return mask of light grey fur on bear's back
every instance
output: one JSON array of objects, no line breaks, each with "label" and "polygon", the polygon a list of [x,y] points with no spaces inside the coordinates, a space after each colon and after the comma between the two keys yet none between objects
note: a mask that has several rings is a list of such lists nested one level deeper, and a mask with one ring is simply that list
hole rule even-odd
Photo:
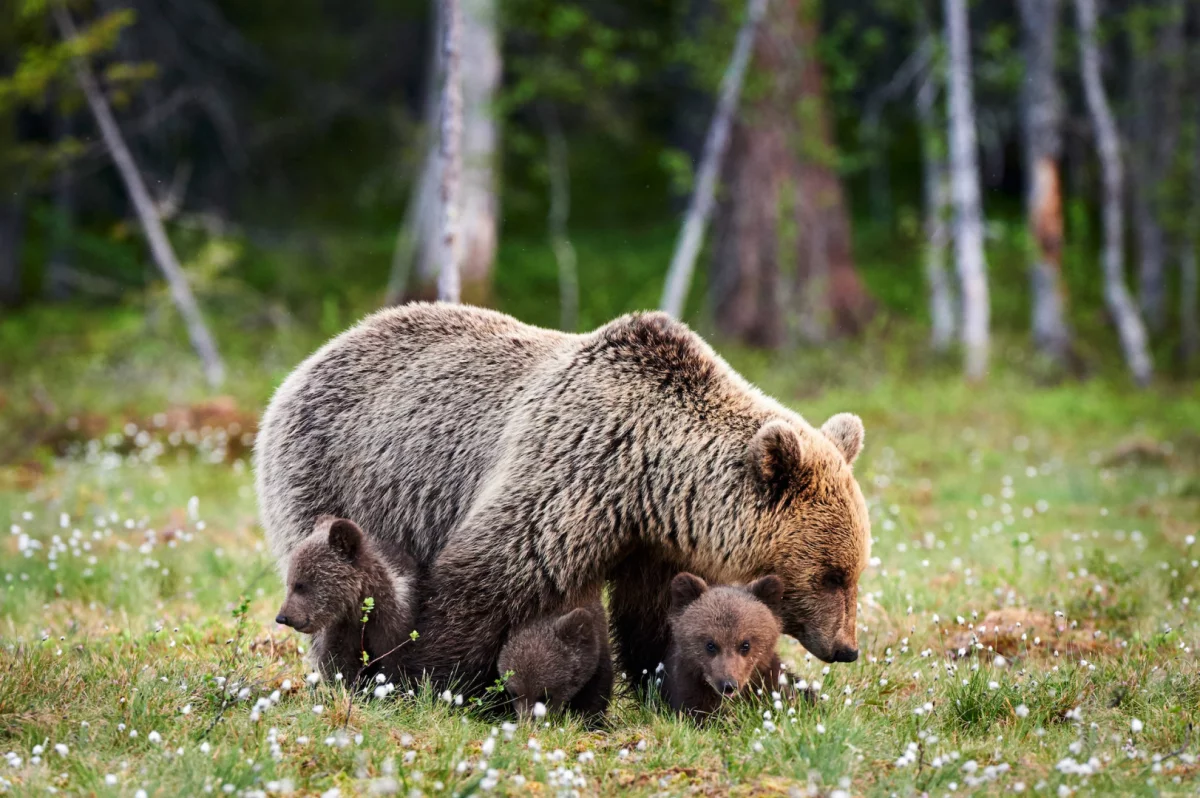
[{"label": "light grey fur on bear's back", "polygon": [[436,553],[437,543],[465,510],[462,497],[471,495],[499,452],[498,445],[513,399],[524,383],[574,337],[523,325],[502,314],[470,308],[420,304],[382,311],[337,337],[302,363],[281,385],[263,417],[256,448],[257,484],[262,519],[275,556],[282,557],[311,531],[313,519],[325,513],[353,519],[374,536],[405,543],[416,558],[425,563]]}]

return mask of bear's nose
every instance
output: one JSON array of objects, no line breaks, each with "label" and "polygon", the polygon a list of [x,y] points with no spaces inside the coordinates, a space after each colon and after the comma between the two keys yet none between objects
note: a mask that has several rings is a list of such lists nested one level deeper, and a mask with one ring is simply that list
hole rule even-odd
[{"label": "bear's nose", "polygon": [[719,683],[720,692],[725,696],[729,697],[735,695],[737,691],[737,683],[732,680],[721,680]]},{"label": "bear's nose", "polygon": [[289,620],[287,616],[283,613],[279,613],[275,619],[276,623],[283,625],[289,625]]},{"label": "bear's nose", "polygon": [[842,663],[851,663],[857,660],[859,653],[857,649],[846,647],[841,647],[836,650],[832,661]]}]

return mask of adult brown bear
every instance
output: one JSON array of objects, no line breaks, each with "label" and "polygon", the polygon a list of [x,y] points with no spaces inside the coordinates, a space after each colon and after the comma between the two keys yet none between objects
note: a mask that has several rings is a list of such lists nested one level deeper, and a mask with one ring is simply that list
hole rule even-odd
[{"label": "adult brown bear", "polygon": [[870,535],[867,508],[850,468],[864,440],[861,420],[850,414],[835,415],[819,429],[752,387],[686,326],[659,312],[624,316],[588,334],[574,335],[531,327],[499,313],[464,306],[419,304],[378,312],[328,343],[298,367],[279,388],[264,417],[257,441],[257,484],[261,515],[274,554],[282,563],[322,514],[351,518],[369,534],[401,544],[428,572],[428,598],[418,620],[419,641],[404,652],[407,668],[487,679],[510,627],[593,600],[608,581],[612,625],[624,669],[632,679],[653,671],[665,654],[671,578],[683,569],[714,582],[738,582],[776,573],[785,584],[780,606],[783,629],[823,661],[855,660],[857,581],[869,557]]}]

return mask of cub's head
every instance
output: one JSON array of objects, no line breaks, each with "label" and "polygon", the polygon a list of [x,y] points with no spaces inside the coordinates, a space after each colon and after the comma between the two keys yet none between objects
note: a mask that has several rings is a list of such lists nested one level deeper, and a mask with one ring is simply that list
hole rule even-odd
[{"label": "cub's head", "polygon": [[501,675],[510,674],[505,683],[506,692],[512,700],[519,718],[531,717],[535,704],[541,703],[551,712],[558,712],[572,699],[595,673],[600,657],[600,635],[607,633],[604,618],[597,618],[588,608],[579,607],[561,616],[535,621],[511,633],[500,653],[497,666]]},{"label": "cub's head", "polygon": [[360,611],[359,599],[362,588],[362,561],[367,555],[364,534],[358,526],[349,520],[323,517],[317,521],[315,531],[294,550],[288,561],[286,598],[276,617],[276,622],[289,626],[303,633],[312,634]]},{"label": "cub's head", "polygon": [[701,673],[709,686],[723,697],[733,697],[744,691],[760,668],[769,664],[775,652],[781,626],[773,611],[778,608],[784,587],[776,576],[761,577],[745,587],[719,586],[710,588],[705,581],[689,573],[680,573],[672,580],[670,625],[672,642],[686,662]]},{"label": "cub's head", "polygon": [[858,656],[856,618],[858,581],[870,557],[870,526],[866,504],[851,468],[862,447],[865,432],[860,418],[845,412],[832,417],[818,430],[779,419],[768,420],[755,434],[748,447],[748,471],[760,516],[759,534],[753,544],[758,571],[778,574],[784,586],[780,609],[784,632],[798,639],[810,653],[826,662],[853,662]]}]

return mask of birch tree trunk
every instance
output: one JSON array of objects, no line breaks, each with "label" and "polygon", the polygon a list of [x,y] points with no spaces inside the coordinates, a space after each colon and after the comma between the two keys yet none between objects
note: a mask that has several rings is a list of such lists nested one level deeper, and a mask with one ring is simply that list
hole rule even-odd
[{"label": "birch tree trunk", "polygon": [[696,261],[702,245],[705,231],[713,208],[717,181],[729,143],[731,127],[759,25],[766,12],[767,0],[748,0],[745,18],[737,35],[734,51],[721,81],[717,103],[706,139],[691,199],[668,271],[660,308],[676,318],[682,317]]},{"label": "birch tree trunk", "polygon": [[462,259],[460,265],[463,300],[472,304],[485,304],[490,300],[492,271],[497,249],[498,194],[497,190],[498,120],[496,114],[496,97],[501,75],[501,65],[496,0],[461,0],[463,13],[461,74],[463,105],[461,208]]},{"label": "birch tree trunk", "polygon": [[549,240],[558,266],[560,295],[560,329],[569,332],[575,332],[578,326],[579,290],[576,253],[567,232],[570,207],[570,184],[569,161],[566,140],[553,107],[546,105],[541,112],[547,143],[547,164],[550,192],[550,199],[547,226]]},{"label": "birch tree trunk", "polygon": [[[945,352],[954,339],[955,316],[952,280],[945,263],[949,234],[947,222],[949,206],[949,195],[943,142],[938,130],[935,108],[937,92],[936,67],[932,67],[918,87],[916,98],[917,115],[920,127],[924,198],[925,274],[929,295],[931,322],[931,345],[935,352]],[[927,33],[922,37],[932,49],[932,35]]]},{"label": "birch tree trunk", "polygon": [[949,54],[948,75],[948,115],[951,185],[955,213],[953,237],[962,293],[962,335],[965,351],[965,372],[969,380],[982,380],[987,372],[989,339],[989,298],[984,250],[983,225],[980,192],[969,36],[966,0],[943,0]]},{"label": "birch tree trunk", "polygon": [[[193,347],[202,361],[207,380],[212,387],[220,385],[224,377],[224,366],[172,247],[133,157],[124,140],[109,106],[89,67],[81,58],[77,57],[72,61],[76,80],[80,87],[137,214],[153,256],[167,283],[174,302],[184,320]],[[66,42],[76,38],[77,33],[64,5],[54,4],[54,15],[61,35]]]},{"label": "birch tree trunk", "polygon": [[1096,12],[1094,0],[1074,0],[1078,25],[1081,69],[1087,104],[1092,121],[1102,170],[1104,190],[1103,211],[1104,239],[1103,266],[1106,302],[1117,328],[1128,367],[1138,385],[1146,385],[1152,377],[1152,363],[1148,352],[1145,329],[1125,283],[1124,264],[1123,171],[1118,134],[1102,81],[1099,52],[1096,40]]},{"label": "birch tree trunk", "polygon": [[1070,332],[1066,319],[1066,292],[1061,273],[1062,255],[1064,243],[1062,198],[1059,162],[1062,154],[1062,99],[1055,68],[1060,10],[1059,0],[1020,0],[1019,7],[1022,25],[1024,58],[1026,69],[1022,90],[1021,107],[1029,231],[1034,250],[1031,269],[1032,309],[1032,332],[1037,349],[1059,367],[1064,364],[1070,348]]},{"label": "birch tree trunk", "polygon": [[444,81],[442,95],[439,154],[440,170],[440,227],[442,248],[436,295],[440,301],[458,303],[461,294],[460,269],[463,249],[461,236],[462,194],[461,190],[463,101],[461,72],[462,12],[459,0],[442,0]]}]

